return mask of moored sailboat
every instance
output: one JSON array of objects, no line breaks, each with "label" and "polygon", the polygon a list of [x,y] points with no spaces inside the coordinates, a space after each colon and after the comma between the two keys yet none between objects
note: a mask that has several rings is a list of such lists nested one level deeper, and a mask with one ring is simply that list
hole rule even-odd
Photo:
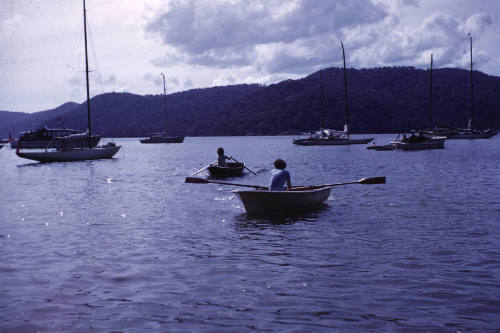
[{"label": "moored sailboat", "polygon": [[292,143],[299,145],[307,146],[322,145],[339,145],[362,144],[366,144],[373,140],[373,138],[350,138],[349,125],[348,99],[347,92],[347,82],[346,67],[344,47],[341,41],[343,61],[344,83],[345,111],[345,123],[343,132],[324,128],[323,94],[322,71],[320,72],[321,82],[321,114],[322,112],[321,121],[322,121],[320,130],[311,134],[309,138],[301,139],[294,139]]},{"label": "moored sailboat", "polygon": [[182,143],[184,140],[184,136],[168,136],[168,119],[167,106],[166,91],[165,76],[162,72],[161,74],[163,78],[164,92],[164,103],[165,125],[165,132],[159,133],[154,133],[148,138],[140,140],[141,143]]},{"label": "moored sailboat", "polygon": [[52,150],[45,149],[44,151],[30,152],[21,152],[22,144],[22,140],[18,142],[16,154],[20,157],[41,162],[63,162],[112,158],[119,150],[122,146],[117,146],[113,143],[109,143],[106,145],[97,147],[93,147],[91,124],[90,101],[89,76],[87,44],[87,29],[85,0],[83,0],[83,11],[84,29],[86,81],[87,105],[87,112],[88,124],[87,137],[88,147],[82,148],[83,147],[76,148],[71,145],[71,141],[63,139],[62,142],[62,146]]},{"label": "moored sailboat", "polygon": [[473,63],[472,42],[472,38],[469,32],[470,48],[470,110],[468,120],[467,128],[461,128],[445,127],[441,126],[433,129],[428,128],[430,129],[426,132],[433,135],[445,136],[448,139],[487,139],[492,137],[498,134],[498,130],[488,129],[482,130],[473,128],[474,105],[473,82]]},{"label": "moored sailboat", "polygon": [[[397,149],[411,151],[417,150],[438,149],[443,149],[446,137],[432,134],[427,131],[423,130],[410,130],[411,136],[407,137],[405,133],[399,134],[395,141],[389,143]],[[429,106],[428,127],[431,128],[432,124],[432,80],[433,60],[433,56],[431,53],[430,72]]]}]

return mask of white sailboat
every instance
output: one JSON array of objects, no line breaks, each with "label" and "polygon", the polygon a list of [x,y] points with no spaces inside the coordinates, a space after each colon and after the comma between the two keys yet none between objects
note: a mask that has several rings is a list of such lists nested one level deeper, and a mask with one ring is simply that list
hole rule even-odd
[{"label": "white sailboat", "polygon": [[162,72],[161,74],[163,78],[164,92],[164,102],[165,124],[165,133],[154,133],[148,138],[140,140],[141,143],[182,143],[184,140],[184,136],[168,136],[168,121],[167,104],[166,93],[165,76]]},{"label": "white sailboat", "polygon": [[473,90],[473,68],[472,45],[472,38],[469,33],[470,45],[470,109],[468,121],[467,128],[440,127],[427,131],[432,134],[444,136],[448,139],[486,139],[490,138],[494,136],[498,133],[498,130],[488,129],[482,130],[473,128],[474,105]]},{"label": "white sailboat", "polygon": [[83,0],[84,39],[85,45],[86,86],[87,100],[88,132],[87,130],[89,146],[85,148],[76,148],[71,145],[71,141],[68,140],[61,148],[34,152],[21,152],[20,150],[22,143],[17,146],[16,154],[20,157],[41,162],[63,162],[112,158],[119,150],[122,146],[117,146],[113,143],[109,143],[106,145],[95,147],[92,146],[92,134],[91,127],[90,104],[89,74],[88,63],[87,45],[86,12],[85,0]]},{"label": "white sailboat", "polygon": [[301,139],[294,139],[293,144],[306,146],[325,145],[340,145],[363,144],[369,143],[374,138],[350,138],[349,125],[349,119],[347,89],[347,84],[346,79],[347,79],[344,47],[342,41],[341,42],[343,59],[344,73],[345,110],[345,123],[343,131],[328,129],[323,128],[324,124],[323,117],[323,97],[322,74],[321,70],[321,104],[322,122],[320,130],[311,134],[309,138]]}]

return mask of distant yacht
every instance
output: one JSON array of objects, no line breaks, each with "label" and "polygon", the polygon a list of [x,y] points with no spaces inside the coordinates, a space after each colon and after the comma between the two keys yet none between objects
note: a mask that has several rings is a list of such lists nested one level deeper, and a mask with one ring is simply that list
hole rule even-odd
[{"label": "distant yacht", "polygon": [[[418,150],[439,149],[443,149],[446,137],[432,134],[427,131],[421,130],[414,130],[410,131],[411,134],[408,138],[405,133],[399,134],[395,141],[389,143],[397,149],[406,150]],[[433,56],[431,53],[430,72],[430,84],[429,107],[429,128],[431,127],[432,119],[431,117],[432,113],[432,80],[433,60]]]},{"label": "distant yacht", "polygon": [[[20,148],[27,149],[63,148],[65,144],[76,148],[89,147],[89,138],[88,133],[84,132],[82,133],[72,129],[58,129],[60,128],[50,129],[45,126],[35,131],[30,130],[21,133],[19,139],[11,140],[11,148],[17,148],[20,144]],[[101,139],[100,135],[95,135],[90,138],[90,143],[91,147],[95,147]]]},{"label": "distant yacht", "polygon": [[154,133],[148,138],[140,140],[141,143],[182,143],[184,139],[184,136],[168,136],[168,121],[167,104],[166,93],[165,76],[162,72],[161,74],[163,78],[164,92],[164,104],[165,126],[165,132]]},{"label": "distant yacht", "polygon": [[473,72],[472,49],[472,38],[469,33],[470,45],[470,110],[469,115],[468,124],[467,128],[461,128],[445,127],[441,126],[433,129],[432,130],[430,126],[428,132],[426,133],[435,135],[444,136],[448,139],[486,139],[490,138],[494,136],[498,133],[498,130],[487,129],[485,130],[474,129],[473,126],[474,104],[473,93]]},{"label": "distant yacht", "polygon": [[321,89],[321,129],[311,134],[309,138],[299,139],[294,139],[293,144],[306,146],[325,145],[340,145],[363,144],[369,143],[374,138],[364,138],[354,139],[350,138],[349,127],[347,87],[345,55],[343,43],[341,41],[343,59],[344,71],[345,111],[345,120],[344,131],[340,131],[324,128],[323,86],[323,80],[322,71],[320,71]]},{"label": "distant yacht", "polygon": [[[83,0],[84,35],[85,47],[86,84],[87,100],[88,129],[86,133],[82,134],[73,134],[60,138],[61,142],[61,146],[51,150],[45,149],[44,151],[28,152],[20,152],[25,141],[21,137],[17,144],[16,154],[20,157],[41,162],[62,162],[111,158],[117,153],[121,146],[116,146],[113,142],[103,146],[95,147],[91,130],[90,101],[89,76],[88,61],[87,46],[86,13],[85,0]],[[73,135],[77,136],[79,141],[81,139],[87,142],[87,147],[77,147],[73,146],[74,140]]]}]

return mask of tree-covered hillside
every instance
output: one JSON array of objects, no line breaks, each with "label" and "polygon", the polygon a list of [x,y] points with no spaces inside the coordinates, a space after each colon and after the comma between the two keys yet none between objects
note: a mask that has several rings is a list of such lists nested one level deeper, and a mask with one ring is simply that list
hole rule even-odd
[{"label": "tree-covered hillside", "polygon": [[[320,128],[321,122],[320,74],[316,72],[299,80],[288,80],[268,86],[254,85],[238,85],[191,90],[167,95],[167,104],[169,133],[173,135],[199,136],[222,135],[273,135],[311,131]],[[393,132],[404,129],[427,128],[429,121],[430,71],[408,67],[367,69],[347,69],[348,102],[350,129],[352,133],[370,133]],[[107,93],[91,98],[93,132],[108,137],[140,137],[165,130],[164,95],[136,95],[128,93]],[[433,71],[432,125],[466,127],[470,108],[470,72],[459,69],[438,69]],[[86,104],[67,103],[55,109],[31,114],[0,112],[0,137],[6,137],[10,129],[15,137],[19,131],[38,128],[43,125],[50,127],[62,126],[82,130],[87,127]],[[474,71],[474,128],[500,128],[500,78]],[[324,122],[326,127],[342,130],[345,120],[344,85],[343,70],[338,68],[323,69]]]}]

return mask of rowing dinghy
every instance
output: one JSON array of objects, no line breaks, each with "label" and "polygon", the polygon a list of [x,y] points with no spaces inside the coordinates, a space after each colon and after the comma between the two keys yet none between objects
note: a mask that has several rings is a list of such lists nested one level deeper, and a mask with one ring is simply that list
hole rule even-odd
[{"label": "rowing dinghy", "polygon": [[208,167],[208,171],[209,171],[211,177],[216,178],[224,178],[241,176],[243,174],[244,164],[235,162],[231,162],[226,164],[228,165],[223,167],[222,166],[212,165]]},{"label": "rowing dinghy", "polygon": [[332,187],[331,186],[317,189],[294,191],[279,191],[257,190],[237,190],[233,191],[240,199],[243,204],[248,215],[255,216],[285,216],[305,212],[315,207],[320,204],[328,198]]}]

